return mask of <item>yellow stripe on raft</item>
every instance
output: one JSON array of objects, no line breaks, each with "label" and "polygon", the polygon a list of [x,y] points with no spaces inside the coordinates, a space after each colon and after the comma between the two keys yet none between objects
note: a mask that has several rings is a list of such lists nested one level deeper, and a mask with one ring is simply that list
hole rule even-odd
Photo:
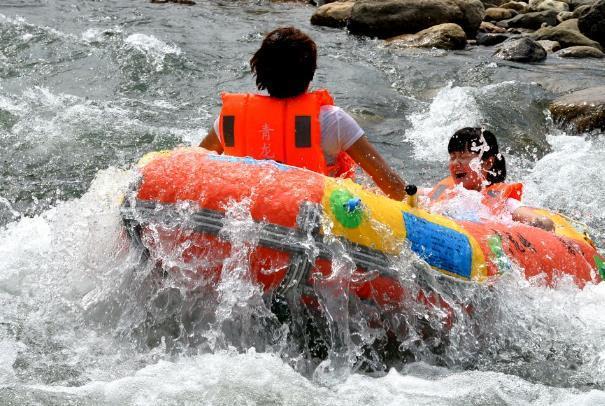
[{"label": "yellow stripe on raft", "polygon": [[[448,218],[430,213],[422,209],[410,207],[407,203],[395,201],[385,196],[376,194],[365,190],[359,185],[349,180],[326,178],[322,203],[325,213],[331,221],[332,225],[331,233],[336,236],[345,238],[350,241],[385,253],[389,255],[398,255],[406,243],[406,229],[403,217],[403,213],[408,213],[437,225],[451,229],[467,237],[472,251],[471,280],[482,281],[487,278],[487,267],[484,254],[475,238],[466,231],[454,221]],[[361,211],[359,223],[347,226],[337,219],[338,214],[334,212],[331,200],[335,193],[349,194],[361,200]],[[451,273],[441,269],[436,269],[443,273],[461,279],[468,279],[459,275]]]}]

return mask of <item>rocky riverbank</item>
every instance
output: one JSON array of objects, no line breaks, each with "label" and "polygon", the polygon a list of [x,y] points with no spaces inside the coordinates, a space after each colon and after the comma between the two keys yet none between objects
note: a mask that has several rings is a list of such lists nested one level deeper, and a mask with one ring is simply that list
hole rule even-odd
[{"label": "rocky riverbank", "polygon": [[603,47],[605,43],[605,0],[539,0],[517,1],[491,0],[345,0],[325,4],[317,8],[311,19],[312,24],[334,27],[345,27],[353,34],[384,38],[389,46],[424,47],[447,49],[462,49],[469,43],[484,46],[497,46],[501,43],[510,43],[494,49],[494,55],[507,60],[534,62],[542,60],[550,54],[565,58],[604,58]]},{"label": "rocky riverbank", "polygon": [[[604,58],[603,48],[605,44],[605,0],[442,0],[345,0],[324,4],[318,7],[311,18],[311,23],[316,25],[345,28],[353,34],[381,38],[390,47],[436,48],[450,50],[463,49],[470,45],[494,48],[493,58],[523,63],[539,63],[550,57],[565,58]],[[554,101],[550,109],[556,122],[581,132],[605,128],[605,102],[598,92],[604,89],[599,87],[598,91],[587,89]]]}]

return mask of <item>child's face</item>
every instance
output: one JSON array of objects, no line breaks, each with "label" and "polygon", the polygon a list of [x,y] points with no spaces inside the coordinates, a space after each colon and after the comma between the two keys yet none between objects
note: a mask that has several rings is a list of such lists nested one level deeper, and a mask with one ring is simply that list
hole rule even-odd
[{"label": "child's face", "polygon": [[462,184],[465,189],[472,190],[481,190],[486,182],[486,176],[488,171],[491,167],[490,160],[482,161],[478,153],[466,151],[464,152],[454,152],[450,154],[449,167],[450,175],[456,184]]}]

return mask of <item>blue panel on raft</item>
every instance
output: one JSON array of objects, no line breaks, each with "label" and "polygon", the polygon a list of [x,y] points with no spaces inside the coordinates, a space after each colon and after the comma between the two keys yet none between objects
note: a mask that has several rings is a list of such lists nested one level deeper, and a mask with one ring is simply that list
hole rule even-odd
[{"label": "blue panel on raft", "polygon": [[406,228],[407,238],[411,244],[411,249],[430,265],[454,274],[470,279],[472,262],[472,249],[467,236],[459,232],[405,212],[403,212],[404,223]]},{"label": "blue panel on raft", "polygon": [[208,154],[207,157],[212,160],[226,162],[233,162],[242,163],[250,165],[271,165],[282,171],[289,171],[295,169],[294,167],[290,166],[271,160],[257,160],[250,157],[240,157],[223,155],[213,154]]}]

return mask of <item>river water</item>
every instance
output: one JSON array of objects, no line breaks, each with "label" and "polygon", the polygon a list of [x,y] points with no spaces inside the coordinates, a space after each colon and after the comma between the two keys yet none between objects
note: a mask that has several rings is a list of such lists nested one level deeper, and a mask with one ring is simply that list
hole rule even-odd
[{"label": "river water", "polygon": [[[196,297],[154,296],[156,307],[145,304],[148,269],[140,266],[124,240],[119,213],[121,197],[134,176],[132,165],[144,152],[198,143],[218,112],[220,90],[253,91],[247,62],[266,32],[280,25],[295,25],[310,33],[319,45],[320,59],[314,85],[330,88],[338,104],[353,114],[379,149],[410,182],[428,186],[446,173],[446,139],[459,127],[484,124],[496,133],[508,156],[510,179],[525,182],[527,203],[547,207],[582,221],[601,249],[605,247],[605,138],[598,134],[571,135],[553,126],[545,107],[552,98],[567,91],[605,84],[605,68],[602,61],[549,58],[543,65],[522,65],[491,59],[491,50],[474,48],[455,52],[386,49],[380,41],[349,36],[345,31],[310,26],[311,5],[258,2],[213,2],[198,0],[197,6],[155,5],[141,1],[4,0],[0,7],[0,404],[212,404],[330,405],[339,404],[421,404],[442,405],[495,404],[605,404],[605,284],[579,289],[564,281],[554,290],[524,280],[513,272],[493,286],[490,315],[479,319],[480,337],[465,323],[452,329],[453,337],[441,358],[416,350],[414,360],[383,371],[363,371],[347,361],[356,347],[352,344],[312,368],[300,366],[279,337],[268,341],[254,320],[268,318],[255,286],[236,281],[200,303],[220,302],[210,322],[194,315]],[[159,333],[172,320],[160,311],[177,298],[187,304],[176,322],[197,322],[201,340],[165,341]],[[231,318],[241,321],[225,328]]]}]

